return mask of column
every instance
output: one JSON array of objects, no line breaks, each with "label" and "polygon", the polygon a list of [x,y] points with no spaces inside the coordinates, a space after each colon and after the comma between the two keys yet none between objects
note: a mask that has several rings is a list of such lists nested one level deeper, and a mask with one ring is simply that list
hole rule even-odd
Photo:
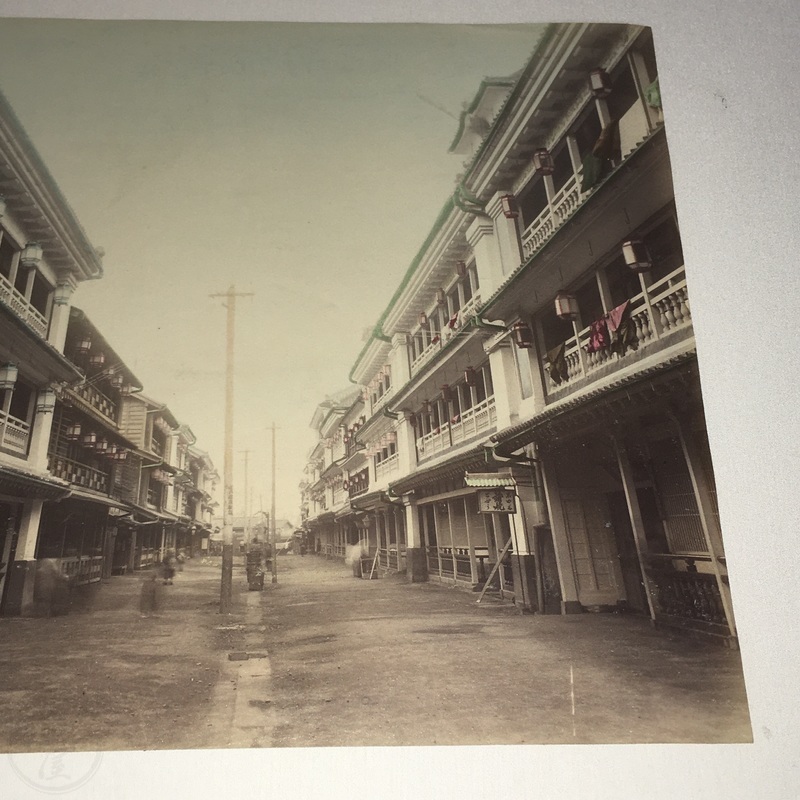
[{"label": "column", "polygon": [[396,429],[398,457],[398,477],[402,477],[411,473],[416,468],[416,439],[417,433],[411,423],[410,419],[410,415],[403,415],[400,423]]},{"label": "column", "polygon": [[[48,457],[48,449],[53,420],[53,411],[43,411],[35,410],[34,415],[27,461],[27,467],[43,472],[47,471]],[[44,390],[38,394],[40,398]]]},{"label": "column", "polygon": [[4,612],[6,616],[29,615],[34,612],[34,588],[36,572],[36,562],[35,557],[43,500],[29,500],[23,504],[20,521],[18,538],[13,562],[9,567],[7,578],[8,585]]},{"label": "column", "polygon": [[477,217],[466,230],[466,239],[475,256],[475,265],[480,286],[479,291],[483,299],[488,299],[497,289],[503,281],[502,264],[493,222],[483,217]]},{"label": "column", "polygon": [[502,209],[501,198],[512,193],[508,191],[502,191],[496,193],[486,205],[486,210],[493,222],[501,260],[501,272],[504,279],[519,268],[522,262],[522,251],[518,218],[507,218],[503,213]]},{"label": "column", "polygon": [[68,326],[70,314],[71,298],[77,286],[77,282],[71,273],[62,272],[58,274],[56,287],[53,296],[53,304],[47,340],[58,352],[63,352]]},{"label": "column", "polygon": [[513,542],[512,570],[515,590],[515,604],[524,611],[542,611],[538,599],[539,571],[532,540],[536,533],[528,527],[528,519],[536,518],[533,510],[537,500],[533,486],[516,484],[518,510],[510,516],[510,525]]},{"label": "column", "polygon": [[651,620],[655,620],[655,609],[654,600],[657,596],[657,590],[650,578],[646,557],[648,552],[647,541],[632,470],[627,450],[623,442],[614,435],[613,442],[620,472],[631,524],[634,536],[634,541],[648,604]]},{"label": "column", "polygon": [[727,580],[722,535],[715,516],[711,494],[713,489],[712,482],[703,467],[699,451],[692,434],[690,422],[686,414],[675,412],[670,414],[678,430],[680,442],[692,484],[707,548],[712,560],[712,566],[719,591],[728,627],[734,640],[737,636],[730,592]]},{"label": "column", "polygon": [[583,609],[578,599],[577,586],[570,551],[568,533],[561,500],[555,465],[553,457],[541,452],[542,475],[546,500],[551,527],[562,599],[562,614],[581,613]]},{"label": "column", "polygon": [[514,346],[507,337],[489,353],[489,362],[494,390],[494,398],[497,423],[497,429],[501,430],[517,421],[519,417],[519,406],[521,395],[516,369],[515,360]]}]

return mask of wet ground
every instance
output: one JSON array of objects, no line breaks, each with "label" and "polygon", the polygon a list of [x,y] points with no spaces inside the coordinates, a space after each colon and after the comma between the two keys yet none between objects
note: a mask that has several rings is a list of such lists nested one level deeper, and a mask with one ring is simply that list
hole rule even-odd
[{"label": "wet ground", "polygon": [[279,561],[279,582],[260,593],[246,591],[243,569],[236,565],[234,614],[219,616],[219,562],[190,563],[171,586],[160,587],[163,603],[158,618],[139,617],[140,575],[117,577],[76,599],[70,615],[45,619],[0,619],[0,750],[7,752],[254,747],[539,743],[693,742],[743,742],[751,739],[740,660],[736,652],[652,628],[646,619],[617,615],[540,616],[519,614],[513,607],[488,599],[478,606],[473,594],[439,584],[410,584],[396,575],[370,581],[354,578],[346,564],[313,556],[286,556]]}]

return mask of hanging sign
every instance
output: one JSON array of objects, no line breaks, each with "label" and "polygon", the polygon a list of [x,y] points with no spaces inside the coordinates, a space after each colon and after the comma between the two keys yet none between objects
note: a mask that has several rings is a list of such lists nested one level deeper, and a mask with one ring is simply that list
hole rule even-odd
[{"label": "hanging sign", "polygon": [[516,512],[515,498],[515,494],[513,490],[496,488],[489,490],[482,490],[477,493],[478,497],[478,509],[480,513],[497,513],[512,514]]}]

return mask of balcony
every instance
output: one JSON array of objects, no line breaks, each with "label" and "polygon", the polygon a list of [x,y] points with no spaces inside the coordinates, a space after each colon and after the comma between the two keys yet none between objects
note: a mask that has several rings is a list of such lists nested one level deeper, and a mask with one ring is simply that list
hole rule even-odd
[{"label": "balcony", "polygon": [[29,440],[30,436],[30,424],[23,422],[0,411],[0,449],[6,450],[18,455],[26,455],[28,451]]},{"label": "balcony", "polygon": [[49,458],[49,471],[55,476],[78,486],[96,491],[108,495],[109,485],[109,474],[84,464],[61,456],[54,455]]},{"label": "balcony", "polygon": [[[524,231],[521,236],[523,258],[524,262],[547,241],[564,224],[591,193],[592,189],[581,193],[583,174],[582,167],[570,177],[545,208]],[[623,115],[619,122],[621,160],[623,161],[653,132],[644,108],[638,101]]]},{"label": "balcony", "polygon": [[467,442],[480,434],[493,429],[496,424],[496,411],[494,397],[490,397],[457,416],[451,421],[417,439],[417,450],[419,460],[424,460],[446,451],[455,446]]},{"label": "balcony", "polygon": [[[687,332],[691,326],[691,314],[686,284],[685,267],[681,267],[630,299],[628,314],[633,326],[637,354],[646,353],[648,348],[681,331]],[[601,369],[616,365],[622,366],[631,359],[633,348],[621,356],[606,349],[591,353],[587,351],[591,329],[587,327],[565,341],[564,352],[565,370],[562,374],[560,383],[555,381],[549,370],[550,365],[547,357],[542,358],[542,367],[546,382],[547,396],[552,399],[568,394],[581,379],[590,377]]]},{"label": "balcony", "polygon": [[399,453],[395,453],[386,459],[380,462],[376,467],[376,482],[381,482],[397,472],[399,468]]},{"label": "balcony", "polygon": [[436,353],[457,334],[458,330],[474,315],[481,304],[480,294],[475,294],[454,316],[454,322],[452,326],[445,324],[441,333],[436,335],[427,346],[411,363],[411,372],[412,376],[428,363]]},{"label": "balcony", "polygon": [[0,273],[0,300],[7,304],[15,314],[28,324],[31,329],[42,338],[46,340],[49,324],[47,318],[19,293],[5,276]]},{"label": "balcony", "polygon": [[73,387],[74,393],[107,419],[115,426],[117,421],[117,405],[115,401],[108,397],[95,386],[87,383]]}]

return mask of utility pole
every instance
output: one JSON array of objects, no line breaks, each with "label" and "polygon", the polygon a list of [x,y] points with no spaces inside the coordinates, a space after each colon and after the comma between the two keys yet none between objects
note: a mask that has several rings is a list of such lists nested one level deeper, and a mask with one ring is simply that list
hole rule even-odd
[{"label": "utility pole", "polygon": [[221,297],[225,299],[224,306],[227,310],[226,341],[226,367],[224,471],[223,532],[223,546],[220,597],[220,613],[225,614],[230,613],[232,600],[233,543],[233,428],[234,406],[234,344],[235,322],[235,299],[240,296],[252,296],[252,293],[236,293],[235,288],[232,284],[226,292],[209,295],[213,298]]},{"label": "utility pole", "polygon": [[278,583],[277,574],[277,541],[276,518],[276,427],[274,421],[272,424],[272,487],[271,510],[270,527],[271,525],[272,559],[272,584]]},{"label": "utility pole", "polygon": [[250,522],[248,496],[248,458],[251,450],[248,450],[239,451],[244,454],[244,518],[244,531],[246,547],[249,549],[250,541]]}]

